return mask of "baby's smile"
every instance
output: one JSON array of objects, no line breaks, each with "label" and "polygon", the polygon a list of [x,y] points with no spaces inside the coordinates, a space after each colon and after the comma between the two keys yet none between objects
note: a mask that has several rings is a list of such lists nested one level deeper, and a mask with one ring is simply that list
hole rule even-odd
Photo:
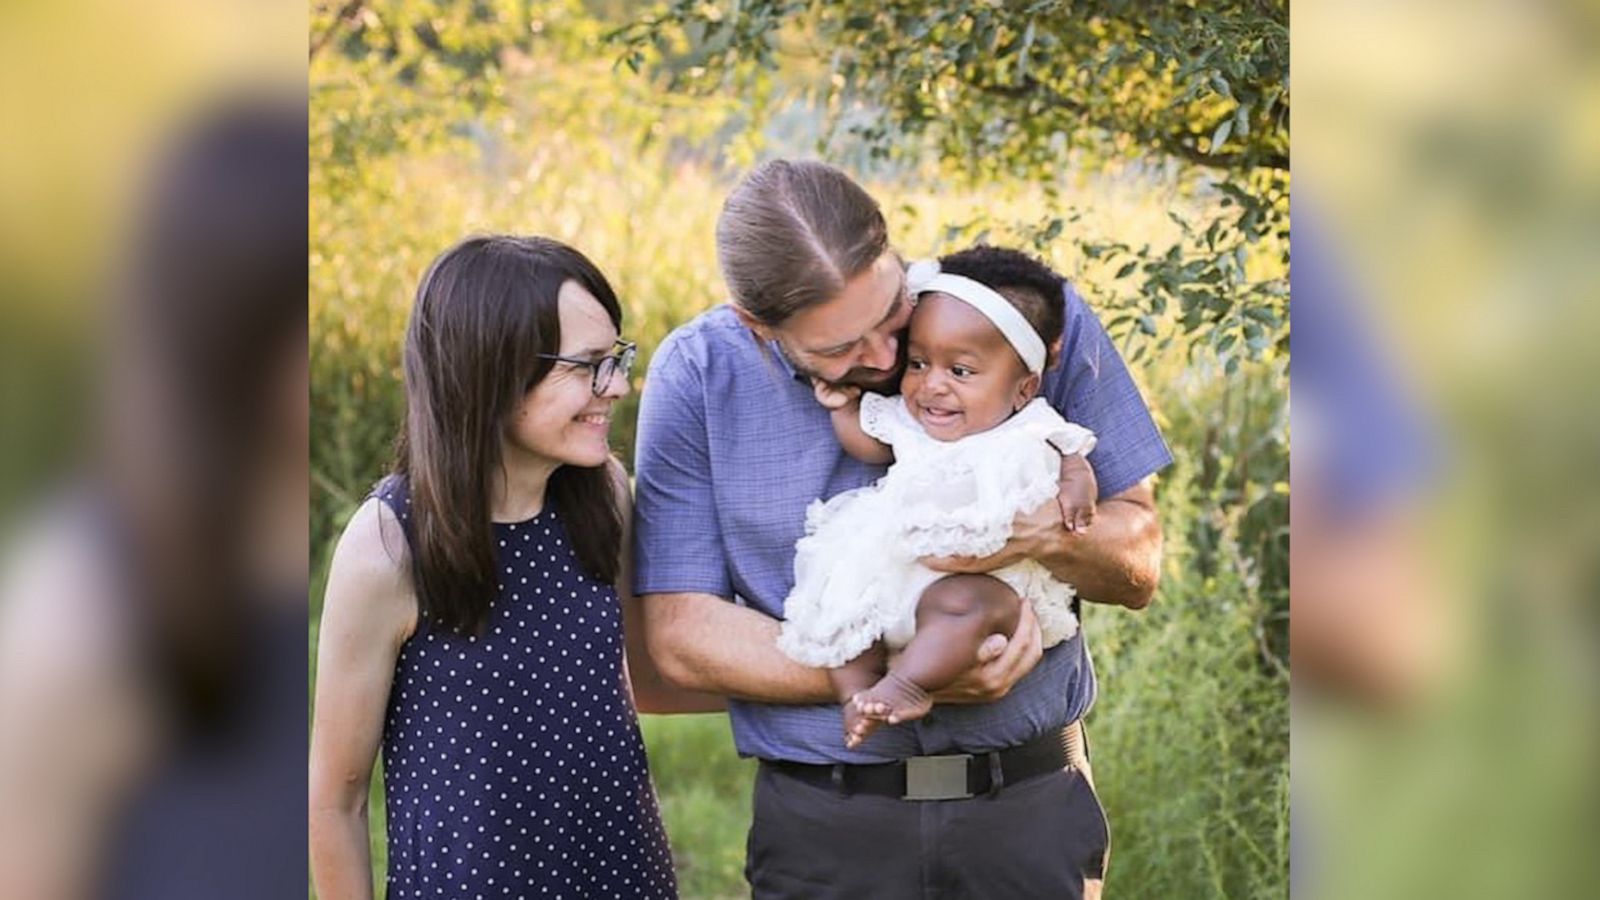
[{"label": "baby's smile", "polygon": [[960,409],[946,405],[913,402],[913,410],[920,423],[931,433],[944,433],[958,428],[965,416]]}]

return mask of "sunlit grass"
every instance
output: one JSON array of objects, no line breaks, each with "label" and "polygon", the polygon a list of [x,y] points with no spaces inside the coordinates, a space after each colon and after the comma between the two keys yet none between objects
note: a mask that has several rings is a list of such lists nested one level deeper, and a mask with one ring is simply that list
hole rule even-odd
[{"label": "sunlit grass", "polygon": [[740,759],[734,751],[726,715],[668,717],[649,716],[642,718],[643,731],[680,882],[680,890],[684,897],[733,897],[747,895],[743,880],[745,837],[750,819],[750,801],[756,762]]}]

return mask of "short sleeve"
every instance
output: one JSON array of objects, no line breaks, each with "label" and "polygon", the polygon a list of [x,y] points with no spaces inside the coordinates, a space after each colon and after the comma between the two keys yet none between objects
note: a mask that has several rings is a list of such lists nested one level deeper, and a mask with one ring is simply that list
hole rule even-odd
[{"label": "short sleeve", "polygon": [[641,399],[636,433],[634,539],[634,589],[636,593],[700,592],[732,598],[723,540],[714,501],[705,414],[707,401],[703,386],[703,373],[678,342],[669,337],[654,357]]},{"label": "short sleeve", "polygon": [[899,423],[902,417],[903,403],[899,397],[887,397],[876,393],[864,392],[860,400],[860,423],[864,432],[875,439],[892,447],[902,435]]},{"label": "short sleeve", "polygon": [[1064,418],[1093,432],[1097,442],[1088,459],[1098,478],[1101,500],[1119,494],[1170,464],[1173,459],[1126,365],[1100,321],[1069,284],[1065,298],[1065,338],[1061,363],[1047,375],[1043,394]]},{"label": "short sleeve", "polygon": [[1097,440],[1093,432],[1079,424],[1066,421],[1044,398],[1036,398],[1027,405],[1019,415],[1028,433],[1050,444],[1061,454],[1089,454],[1094,450]]},{"label": "short sleeve", "polygon": [[1059,427],[1051,429],[1046,435],[1046,440],[1063,455],[1090,455],[1098,442],[1094,433],[1083,427],[1074,423],[1062,422]]}]

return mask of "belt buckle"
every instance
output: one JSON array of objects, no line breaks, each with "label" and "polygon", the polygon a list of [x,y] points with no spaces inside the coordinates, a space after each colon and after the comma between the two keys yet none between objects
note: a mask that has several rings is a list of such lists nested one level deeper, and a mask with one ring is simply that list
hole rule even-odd
[{"label": "belt buckle", "polygon": [[968,786],[968,763],[973,757],[969,754],[910,757],[905,760],[906,787],[903,800],[941,800],[964,799],[974,796]]}]

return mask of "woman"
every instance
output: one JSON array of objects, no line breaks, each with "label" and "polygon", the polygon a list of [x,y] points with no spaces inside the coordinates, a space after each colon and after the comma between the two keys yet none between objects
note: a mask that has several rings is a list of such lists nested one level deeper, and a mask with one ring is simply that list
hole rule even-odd
[{"label": "woman", "polygon": [[[625,575],[631,506],[626,475],[608,452],[607,434],[614,402],[627,393],[633,346],[619,339],[621,309],[605,277],[582,254],[551,239],[493,236],[470,238],[439,257],[421,281],[405,340],[404,370],[408,409],[395,471],[354,515],[335,552],[324,603],[311,763],[311,856],[315,885],[323,899],[372,896],[366,810],[372,761],[382,743],[388,828],[388,896],[675,896],[677,891],[632,702],[652,711],[711,707],[704,698],[666,690],[643,651]],[[624,667],[624,633],[632,677],[632,699]]]}]

